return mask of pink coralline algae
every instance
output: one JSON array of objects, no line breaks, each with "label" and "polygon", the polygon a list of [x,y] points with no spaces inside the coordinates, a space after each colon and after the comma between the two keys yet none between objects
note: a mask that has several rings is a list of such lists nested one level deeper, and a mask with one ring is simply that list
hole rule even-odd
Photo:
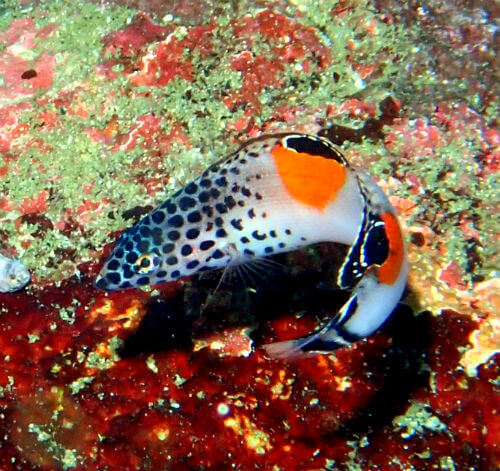
[{"label": "pink coralline algae", "polygon": [[23,57],[23,53],[33,48],[36,41],[42,40],[55,30],[50,26],[38,30],[31,19],[14,21],[7,30],[0,34],[0,41],[9,44],[8,48],[0,52],[0,73],[3,77],[3,83],[0,87],[2,101],[14,99],[24,95],[32,95],[40,88],[45,89],[52,85],[54,78],[55,58],[47,53],[43,53],[37,57],[35,61],[28,61]]},{"label": "pink coralline algae", "polygon": [[[241,1],[235,12],[233,2],[93,2],[76,6],[66,1],[26,3],[0,22],[0,251],[9,257],[20,257],[33,273],[31,286],[19,292],[0,294],[0,437],[0,469],[7,471],[76,471],[341,470],[493,471],[500,467],[499,369],[500,347],[497,208],[500,134],[494,76],[495,10],[490,2],[432,2],[405,9],[399,1],[333,2]],[[131,290],[105,294],[92,285],[117,236],[166,196],[242,142],[266,132],[293,131],[321,132],[342,146],[349,161],[372,172],[398,212],[409,241],[411,267],[407,295],[386,326],[370,338],[333,354],[296,361],[271,361],[260,346],[305,335],[333,315],[344,300],[334,285],[343,250],[326,244],[277,258],[278,270],[259,269],[255,286],[232,284],[215,273],[156,286],[153,291]],[[135,10],[139,5],[156,18]]]}]

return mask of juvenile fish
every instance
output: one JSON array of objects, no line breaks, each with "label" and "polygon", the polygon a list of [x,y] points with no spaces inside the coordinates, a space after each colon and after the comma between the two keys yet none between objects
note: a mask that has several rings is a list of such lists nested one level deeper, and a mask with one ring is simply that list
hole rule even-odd
[{"label": "juvenile fish", "polygon": [[382,190],[365,171],[350,166],[338,149],[328,139],[304,134],[279,134],[250,141],[225,159],[213,165],[122,235],[96,280],[97,287],[107,290],[113,290],[154,284],[173,280],[205,270],[244,263],[256,258],[294,250],[312,244],[329,241],[349,245],[350,249],[338,275],[338,286],[351,292],[350,298],[332,319],[319,330],[299,339],[267,345],[267,353],[274,357],[287,357],[330,352],[371,334],[388,318],[399,301],[405,286],[408,268],[406,247],[395,212]]},{"label": "juvenile fish", "polygon": [[8,258],[0,254],[0,292],[5,293],[15,292],[26,286],[30,280],[30,275],[28,271],[20,261]]}]

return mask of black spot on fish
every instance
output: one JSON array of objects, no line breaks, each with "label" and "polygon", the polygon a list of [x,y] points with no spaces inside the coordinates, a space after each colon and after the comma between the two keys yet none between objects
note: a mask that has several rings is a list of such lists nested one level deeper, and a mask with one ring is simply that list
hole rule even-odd
[{"label": "black spot on fish", "polygon": [[191,254],[193,250],[191,246],[186,244],[187,245],[183,245],[181,249],[181,254],[184,256],[190,255]]},{"label": "black spot on fish", "polygon": [[236,207],[236,202],[232,196],[228,196],[224,198],[224,203],[227,207],[228,209],[232,209],[235,205]]},{"label": "black spot on fish", "polygon": [[162,252],[165,254],[167,254],[173,251],[175,247],[175,244],[171,243],[166,243],[162,248]]},{"label": "black spot on fish", "polygon": [[217,249],[212,253],[212,257],[215,259],[219,259],[224,257],[225,255],[221,250]]},{"label": "black spot on fish", "polygon": [[143,240],[138,243],[137,248],[139,252],[144,253],[148,252],[150,245],[148,241]]},{"label": "black spot on fish", "polygon": [[189,229],[186,233],[186,237],[189,239],[195,239],[199,236],[200,232],[199,229],[193,228],[191,229]]},{"label": "black spot on fish", "polygon": [[119,273],[113,272],[112,273],[108,273],[106,276],[106,278],[110,283],[115,284],[119,284],[121,280],[121,277]]},{"label": "black spot on fish", "polygon": [[257,240],[265,240],[267,238],[266,234],[261,234],[256,230],[252,232],[252,237]]},{"label": "black spot on fish", "polygon": [[181,216],[177,214],[168,219],[168,224],[173,227],[182,227],[183,223],[184,225],[184,220]]},{"label": "black spot on fish", "polygon": [[200,247],[201,250],[207,250],[214,246],[215,244],[215,242],[211,240],[209,240],[201,242]]},{"label": "black spot on fish", "polygon": [[171,231],[169,231],[167,235],[168,239],[172,241],[177,241],[180,237],[180,235],[179,231],[173,230]]},{"label": "black spot on fish", "polygon": [[228,184],[227,179],[225,177],[221,177],[215,180],[215,184],[219,186],[220,187],[226,187]]},{"label": "black spot on fish", "polygon": [[127,270],[123,270],[123,272],[122,274],[125,279],[129,279],[133,277],[134,276],[134,272],[129,269]]},{"label": "black spot on fish", "polygon": [[217,230],[215,234],[217,236],[215,237],[222,238],[227,236],[227,235],[226,231],[223,229],[221,228]]},{"label": "black spot on fish", "polygon": [[134,252],[129,252],[126,256],[126,261],[131,264],[134,264],[138,258],[138,255]]},{"label": "black spot on fish", "polygon": [[198,187],[194,182],[190,182],[184,189],[185,193],[188,194],[194,194],[198,191]]},{"label": "black spot on fish", "polygon": [[165,213],[164,215],[163,211],[156,211],[151,215],[151,219],[157,224],[159,224],[163,222],[165,218]]},{"label": "black spot on fish", "polygon": [[186,264],[186,268],[191,269],[192,269],[199,265],[199,261],[195,260],[192,260]]},{"label": "black spot on fish", "polygon": [[149,277],[145,276],[144,277],[140,277],[136,282],[138,285],[142,286],[146,285],[150,283],[150,281]]},{"label": "black spot on fish", "polygon": [[203,191],[199,193],[198,198],[199,202],[201,203],[205,203],[209,201],[210,197],[209,193],[207,191]]},{"label": "black spot on fish", "polygon": [[218,203],[215,205],[215,209],[221,214],[227,213],[227,207],[222,203]]},{"label": "black spot on fish", "polygon": [[149,227],[145,226],[141,226],[139,231],[141,236],[144,237],[149,237],[151,233],[151,229]]},{"label": "black spot on fish", "polygon": [[177,212],[177,208],[175,204],[169,201],[165,204],[166,209],[169,214],[174,214]]},{"label": "black spot on fish", "polygon": [[196,202],[192,197],[184,196],[178,202],[179,207],[182,211],[186,211],[191,208],[196,206]]},{"label": "black spot on fish", "polygon": [[178,260],[176,256],[170,256],[166,259],[166,263],[169,265],[176,265],[178,262]]},{"label": "black spot on fish", "polygon": [[238,230],[243,230],[242,222],[241,224],[242,219],[232,219],[231,222],[230,222],[233,227]]},{"label": "black spot on fish", "polygon": [[114,259],[109,262],[107,266],[107,269],[112,270],[116,270],[119,268],[120,264],[118,261],[119,260]]},{"label": "black spot on fish", "polygon": [[200,212],[195,210],[188,214],[187,217],[188,222],[193,223],[199,222],[201,220],[201,216]]},{"label": "black spot on fish", "polygon": [[214,213],[214,210],[212,206],[206,205],[201,208],[201,209],[203,213],[209,217],[212,217]]}]

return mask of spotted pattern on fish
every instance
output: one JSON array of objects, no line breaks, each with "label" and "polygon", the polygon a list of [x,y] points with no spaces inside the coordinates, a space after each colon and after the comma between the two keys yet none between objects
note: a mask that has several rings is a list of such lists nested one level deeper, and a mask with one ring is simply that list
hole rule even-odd
[{"label": "spotted pattern on fish", "polygon": [[169,198],[120,237],[112,254],[103,267],[96,281],[97,287],[108,290],[150,285],[173,280],[206,270],[244,263],[258,257],[294,250],[318,242],[329,241],[347,244],[350,248],[339,274],[339,287],[352,290],[351,297],[329,323],[320,330],[300,339],[268,345],[266,351],[274,357],[286,357],[331,351],[372,333],[384,322],[398,302],[404,289],[407,272],[406,247],[394,210],[382,190],[367,173],[350,165],[339,151],[328,139],[304,134],[278,134],[250,141],[225,159],[212,165],[197,178]]}]

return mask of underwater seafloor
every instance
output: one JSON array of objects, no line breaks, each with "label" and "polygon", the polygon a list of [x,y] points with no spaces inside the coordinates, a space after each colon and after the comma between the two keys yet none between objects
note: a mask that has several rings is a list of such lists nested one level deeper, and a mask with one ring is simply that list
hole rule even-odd
[{"label": "underwater seafloor", "polygon": [[[82,470],[271,470],[405,470],[493,471],[500,466],[499,368],[500,354],[499,201],[500,135],[499,128],[500,6],[492,1],[303,0],[221,1],[5,1],[0,4],[0,252],[21,259],[32,273],[32,283],[20,292],[0,295],[0,467],[1,471]],[[260,133],[290,130],[324,134],[339,144],[350,162],[371,171],[398,211],[409,244],[411,267],[407,294],[387,325],[373,336],[335,354],[290,362],[267,359],[260,345],[303,335],[335,312],[346,296],[334,288],[340,248],[325,244],[274,259],[286,269],[256,271],[247,284],[228,281],[218,287],[219,272],[165,284],[154,289],[106,293],[93,288],[93,280],[119,233],[214,161]]]}]

